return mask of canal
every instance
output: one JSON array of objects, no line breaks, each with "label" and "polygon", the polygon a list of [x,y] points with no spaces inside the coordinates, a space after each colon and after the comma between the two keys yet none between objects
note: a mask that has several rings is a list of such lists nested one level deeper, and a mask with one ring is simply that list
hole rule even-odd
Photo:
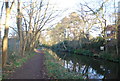
[{"label": "canal", "polygon": [[62,52],[54,52],[50,50],[48,50],[50,54],[56,57],[56,58],[61,59],[62,63],[63,61],[62,66],[68,70],[70,72],[75,72],[79,73],[84,77],[82,78],[89,79],[115,79],[119,78],[120,73],[120,69],[118,68],[120,68],[120,64],[119,63],[115,63],[103,60],[100,60],[85,56],[81,55],[74,54],[70,53]]}]

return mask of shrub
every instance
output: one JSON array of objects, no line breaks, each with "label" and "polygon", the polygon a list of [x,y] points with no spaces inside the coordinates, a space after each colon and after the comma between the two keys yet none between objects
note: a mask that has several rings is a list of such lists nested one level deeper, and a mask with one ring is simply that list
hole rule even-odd
[{"label": "shrub", "polygon": [[89,41],[91,42],[82,44],[82,46],[84,49],[95,50],[95,52],[98,52],[99,54],[100,50],[100,46],[104,46],[105,41],[102,37],[98,37],[96,38]]},{"label": "shrub", "polygon": [[110,53],[102,52],[100,54],[101,59],[102,58],[108,60],[113,60],[112,55]]},{"label": "shrub", "polygon": [[91,56],[93,56],[93,54],[90,50],[80,49],[76,49],[78,50],[74,50],[74,53],[86,55]]}]

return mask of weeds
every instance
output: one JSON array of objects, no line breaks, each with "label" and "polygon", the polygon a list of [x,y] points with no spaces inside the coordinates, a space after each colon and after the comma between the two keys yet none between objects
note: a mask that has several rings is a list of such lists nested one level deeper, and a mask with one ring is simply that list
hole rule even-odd
[{"label": "weeds", "polygon": [[[8,65],[5,68],[3,68],[3,74],[2,74],[2,78],[4,78],[4,79],[7,78],[10,74],[13,73],[16,68],[21,67],[28,59],[35,55],[35,52],[31,52],[31,53],[26,52],[26,57],[19,57],[19,56],[15,56],[15,57],[14,56],[11,56],[12,58],[9,58],[9,60],[10,62],[7,63]],[[17,58],[17,60],[16,59]],[[13,57],[14,57],[14,58]],[[15,58],[16,57],[16,58]],[[19,59],[18,59],[19,58]]]},{"label": "weeds", "polygon": [[47,52],[45,52],[45,59],[46,57],[45,64],[47,69],[48,75],[49,78],[52,79],[82,79],[82,76],[78,73],[72,72],[68,72],[67,69],[64,68],[60,63],[61,63],[60,60],[55,59],[54,57]]}]

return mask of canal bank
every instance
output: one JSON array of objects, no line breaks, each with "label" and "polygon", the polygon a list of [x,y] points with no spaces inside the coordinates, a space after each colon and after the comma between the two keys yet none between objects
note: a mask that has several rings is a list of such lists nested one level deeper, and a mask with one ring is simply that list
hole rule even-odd
[{"label": "canal bank", "polygon": [[61,60],[62,64],[61,62],[62,65],[60,66],[62,66],[69,72],[73,72],[78,73],[85,79],[118,79],[120,74],[119,71],[120,73],[119,69],[120,67],[119,63],[115,63],[103,60],[102,61],[98,59],[93,58],[81,55],[74,54],[70,53],[62,52],[58,52],[56,53],[51,50],[47,49],[46,51],[50,52],[48,53],[50,54],[54,57],[55,57]]}]

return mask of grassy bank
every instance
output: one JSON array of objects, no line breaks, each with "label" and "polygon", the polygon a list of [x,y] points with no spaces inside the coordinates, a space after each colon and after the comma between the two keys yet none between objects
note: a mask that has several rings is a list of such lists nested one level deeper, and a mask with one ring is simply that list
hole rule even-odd
[{"label": "grassy bank", "polygon": [[89,50],[81,49],[77,49],[79,50],[74,50],[73,53],[77,54],[84,55],[95,58],[106,60],[113,62],[115,62],[120,63],[120,58],[118,57],[116,57],[116,55],[111,53],[107,53],[104,51],[100,52],[99,54],[95,54],[93,53]]},{"label": "grassy bank", "polygon": [[[52,47],[45,45],[42,46],[49,49],[50,49],[55,52],[57,53],[58,52],[67,52],[76,54],[81,55],[89,56],[89,57],[98,59],[110,61],[111,62],[120,63],[120,59],[116,53],[115,52],[111,52],[101,51],[96,48],[96,50],[92,49],[92,46],[91,49],[81,48],[75,49],[70,47],[66,45],[67,47],[67,49],[64,49],[64,47],[58,46],[52,46]],[[113,50],[112,48],[111,51]]]},{"label": "grassy bank", "polygon": [[45,64],[47,69],[48,77],[51,79],[82,79],[82,76],[78,73],[72,72],[68,72],[67,69],[65,69],[62,65],[62,61],[58,59],[55,59],[54,56],[53,56],[46,51],[45,52]]},{"label": "grassy bank", "polygon": [[6,67],[4,69],[3,67],[2,78],[5,79],[10,75],[10,74],[14,72],[15,69],[22,66],[29,58],[33,57],[36,53],[34,52],[29,52],[31,53],[27,52],[25,54],[27,55],[24,57],[16,56],[16,58],[19,57],[19,59],[8,59],[13,63],[8,63]]}]

